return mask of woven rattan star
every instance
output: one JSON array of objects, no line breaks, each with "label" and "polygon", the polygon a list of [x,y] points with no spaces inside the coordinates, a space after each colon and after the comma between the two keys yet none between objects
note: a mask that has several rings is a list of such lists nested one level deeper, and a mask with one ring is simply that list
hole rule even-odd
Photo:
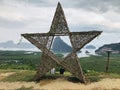
[{"label": "woven rattan star", "polygon": [[[70,32],[65,17],[63,10],[60,3],[58,3],[54,17],[52,23],[50,30],[48,33],[41,33],[25,34],[20,34],[24,37],[37,47],[42,51],[42,56],[40,62],[40,64],[38,68],[36,76],[36,80],[40,80],[42,76],[52,69],[58,65],[62,66],[63,67],[80,80],[80,81],[85,83],[85,78],[83,74],[81,66],[79,60],[77,56],[77,51],[78,51],[84,46],[100,34],[101,34],[101,31],[97,31],[81,32]],[[73,48],[72,52],[65,57],[66,58],[61,59],[59,58],[52,52],[50,50],[53,40],[55,36],[69,36],[71,43],[71,44]]]}]

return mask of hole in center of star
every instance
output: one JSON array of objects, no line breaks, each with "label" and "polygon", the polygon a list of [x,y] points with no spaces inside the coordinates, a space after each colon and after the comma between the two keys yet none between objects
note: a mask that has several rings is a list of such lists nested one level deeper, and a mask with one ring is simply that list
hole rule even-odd
[{"label": "hole in center of star", "polygon": [[73,49],[69,38],[68,36],[55,36],[51,47],[51,50],[56,56],[60,58],[64,58],[66,56],[71,52],[72,52]]}]

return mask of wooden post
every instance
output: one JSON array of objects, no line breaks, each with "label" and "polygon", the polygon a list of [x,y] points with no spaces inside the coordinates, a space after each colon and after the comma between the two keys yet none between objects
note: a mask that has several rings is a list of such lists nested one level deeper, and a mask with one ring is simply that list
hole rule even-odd
[{"label": "wooden post", "polygon": [[106,67],[106,71],[107,73],[109,69],[110,57],[111,50],[108,50],[106,51],[108,55],[107,60]]}]

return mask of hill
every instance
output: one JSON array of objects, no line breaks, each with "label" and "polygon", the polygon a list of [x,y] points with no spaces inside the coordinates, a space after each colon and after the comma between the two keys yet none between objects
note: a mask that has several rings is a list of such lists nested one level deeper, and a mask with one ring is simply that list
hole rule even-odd
[{"label": "hill", "polygon": [[107,49],[112,50],[112,53],[120,53],[120,43],[112,43],[114,44],[110,44],[104,45],[95,51],[95,52],[99,54],[104,53],[105,53],[105,50],[109,50]]},{"label": "hill", "polygon": [[6,42],[1,42],[0,45],[1,48],[21,48],[19,49],[24,48],[33,48],[35,47],[31,44],[25,42],[21,42],[19,45],[15,44],[12,40],[10,40]]},{"label": "hill", "polygon": [[63,52],[68,52],[72,51],[72,50],[71,46],[70,46],[63,41],[60,37],[56,37],[54,40],[52,47],[52,51],[56,52],[60,52],[65,53]]},{"label": "hill", "polygon": [[89,49],[96,49],[96,47],[92,45],[88,45],[84,48]]}]

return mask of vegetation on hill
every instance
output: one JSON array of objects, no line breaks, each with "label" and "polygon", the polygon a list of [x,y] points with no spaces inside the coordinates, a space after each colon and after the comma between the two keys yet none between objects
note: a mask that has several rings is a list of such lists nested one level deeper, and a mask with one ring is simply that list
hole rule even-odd
[{"label": "vegetation on hill", "polygon": [[[36,70],[36,66],[38,66],[39,62],[41,58],[40,59],[41,55],[41,52],[37,52],[29,53],[26,54],[26,51],[0,51],[0,69],[12,69],[27,70]],[[82,67],[84,71],[85,72],[91,70],[93,70],[99,72],[104,72],[105,70],[106,63],[107,59],[107,54],[104,54],[100,56],[92,56],[88,57],[80,58],[80,62]],[[111,54],[110,57],[110,63],[109,72],[112,73],[116,73],[120,74],[120,55],[118,54]],[[61,57],[64,55],[58,54],[57,55],[57,56]]]},{"label": "vegetation on hill", "polygon": [[[28,51],[26,55],[26,51],[0,51],[0,73],[12,72],[16,72],[14,74],[1,80],[2,81],[14,82],[17,81],[34,81],[34,77],[36,73],[36,67],[39,63],[40,58],[41,56],[41,52],[36,52],[28,53]],[[85,75],[87,80],[91,82],[95,82],[100,80],[104,78],[120,78],[120,55],[118,54],[111,54],[110,59],[109,73],[105,73],[105,69],[107,58],[107,54],[104,54],[100,56],[92,56],[88,57],[80,58],[80,61],[84,74]],[[44,79],[56,79],[60,77],[58,69],[57,70],[55,74],[56,75],[51,75],[49,71],[43,78]],[[74,77],[69,73],[71,72],[66,71],[64,77],[66,79],[69,81],[74,82],[79,82],[79,80]],[[62,55],[56,54],[60,57],[62,57]],[[13,60],[17,60],[17,62],[15,61]]]},{"label": "vegetation on hill", "polygon": [[3,69],[14,69],[29,70],[35,70],[36,66],[40,59],[41,53],[40,52],[36,52],[24,51],[0,51],[0,68]]},{"label": "vegetation on hill", "polygon": [[[41,52],[37,52],[25,51],[0,51],[0,69],[12,69],[27,70],[36,70],[36,68],[38,65],[40,61],[42,53]],[[56,56],[60,57],[64,57],[63,56],[62,54],[56,54]]]},{"label": "vegetation on hill", "polygon": [[[107,59],[107,54],[104,54],[100,56],[95,56],[85,57],[80,59],[81,66],[82,66],[84,71],[89,70],[93,70],[99,72],[105,72]],[[109,73],[116,73],[120,74],[120,69],[119,71],[120,67],[120,55],[118,54],[112,54],[111,53],[110,58]]]}]

